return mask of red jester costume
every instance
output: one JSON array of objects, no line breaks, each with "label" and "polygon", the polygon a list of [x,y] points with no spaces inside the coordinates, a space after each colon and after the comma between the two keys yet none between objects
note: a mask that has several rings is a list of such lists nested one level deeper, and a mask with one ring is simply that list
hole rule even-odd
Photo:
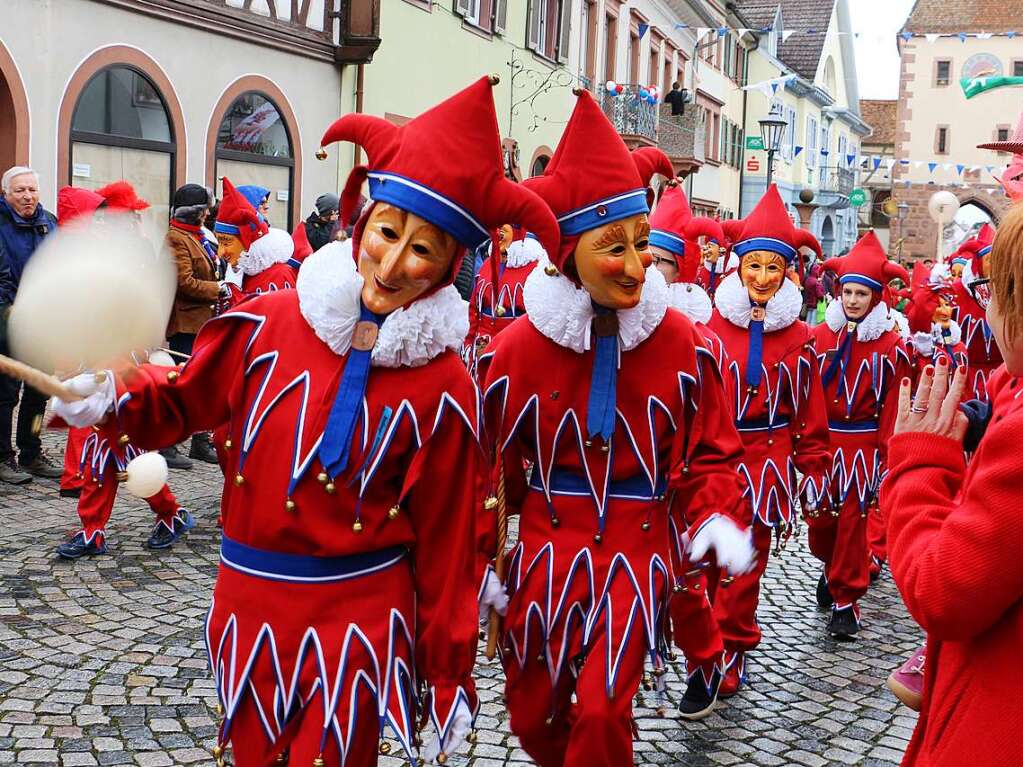
[{"label": "red jester costume", "polygon": [[743,221],[732,219],[720,223],[723,238],[719,240],[709,235],[702,246],[698,247],[702,261],[699,266],[696,281],[713,298],[722,280],[736,271],[739,265],[739,258],[732,250],[732,246],[741,232]]},{"label": "red jester costume", "polygon": [[909,276],[902,267],[890,261],[875,234],[871,230],[844,256],[824,261],[823,270],[836,274],[842,295],[828,306],[824,322],[813,330],[827,407],[832,459],[829,504],[807,515],[810,550],[825,566],[816,594],[821,609],[832,608],[828,630],[833,636],[849,638],[859,629],[858,601],[866,592],[870,581],[870,552],[868,548],[868,514],[880,516],[877,500],[886,465],[887,444],[895,425],[900,381],[911,373],[911,362],[882,296],[886,285],[897,276],[908,282]]},{"label": "red jester costume", "polygon": [[[508,508],[519,514],[519,542],[512,555],[506,580],[510,601],[502,644],[511,727],[529,756],[542,767],[619,767],[633,762],[631,705],[648,658],[663,673],[663,626],[674,579],[669,551],[669,491],[684,497],[696,541],[713,539],[719,561],[733,561],[722,552],[736,538],[740,570],[751,566],[748,537],[717,511],[733,509],[741,500],[734,468],[739,448],[715,362],[690,320],[669,308],[668,290],[647,249],[646,186],[653,173],[673,174],[669,159],[657,149],[629,151],[590,95],[581,91],[566,130],[545,175],[527,181],[558,215],[562,241],[527,279],[524,294],[527,316],[498,335],[479,362],[487,437],[498,446],[499,474],[506,478]],[[522,468],[524,458],[533,465],[527,477]]]},{"label": "red jester costume", "polygon": [[715,296],[716,309],[708,325],[720,338],[730,359],[725,382],[733,397],[731,411],[745,448],[739,469],[758,556],[756,570],[715,591],[714,606],[726,648],[726,675],[721,687],[721,696],[735,694],[745,677],[745,655],[759,644],[761,632],[756,619],[761,577],[766,569],[773,529],[781,542],[792,533],[797,498],[804,497],[803,509],[810,509],[826,495],[830,463],[827,416],[810,329],[798,319],[802,303],[800,291],[786,275],[801,246],[808,244],[813,235],[794,228],[776,187],[772,185],[745,222],[732,249],[741,260],[740,269],[723,280]]},{"label": "red jester costume", "polygon": [[962,244],[957,255],[965,262],[960,278],[955,284],[955,309],[953,316],[961,329],[962,341],[966,348],[970,372],[970,392],[967,396],[988,402],[987,381],[990,376],[1002,363],[1002,356],[996,344],[985,313],[971,293],[969,287],[973,282],[986,277],[986,257],[990,253],[995,234],[993,227],[986,223],[976,237]]},{"label": "red jester costume", "polygon": [[[500,231],[501,239],[492,249],[492,254],[484,260],[477,275],[469,305],[469,318],[470,328],[463,350],[463,358],[474,377],[479,354],[496,335],[525,313],[523,294],[526,279],[542,257],[546,258],[546,253],[536,238],[522,230],[505,225]],[[500,252],[499,258],[494,259],[493,250]]]},{"label": "red jester costume", "polygon": [[939,264],[929,271],[918,262],[913,268],[910,304],[906,307],[906,317],[912,334],[910,339],[916,378],[928,366],[943,358],[950,364],[952,371],[959,366],[968,364],[967,348],[962,341],[962,329],[953,317],[956,299],[956,291],[947,266]]},{"label": "red jester costume", "polygon": [[364,147],[368,165],[356,167],[346,186],[342,207],[348,212],[367,177],[372,202],[354,229],[351,258],[338,242],[319,250],[304,261],[296,288],[256,296],[203,326],[190,361],[180,372],[143,366],[135,376],[120,383],[110,429],[144,433],[152,447],[169,444],[196,430],[228,423],[229,477],[222,500],[224,524],[221,563],[205,631],[217,692],[225,712],[214,756],[224,765],[223,747],[230,741],[237,767],[259,767],[276,762],[307,767],[366,767],[393,748],[414,765],[419,717],[431,720],[437,733],[422,756],[441,764],[469,732],[477,700],[471,676],[478,631],[476,514],[482,502],[477,393],[458,355],[467,330],[464,304],[451,284],[465,250],[477,247],[503,222],[514,221],[556,244],[558,227],[548,208],[533,194],[504,178],[491,80],[485,78],[400,127],[366,114],[347,114],[327,129],[322,144],[348,140]]}]

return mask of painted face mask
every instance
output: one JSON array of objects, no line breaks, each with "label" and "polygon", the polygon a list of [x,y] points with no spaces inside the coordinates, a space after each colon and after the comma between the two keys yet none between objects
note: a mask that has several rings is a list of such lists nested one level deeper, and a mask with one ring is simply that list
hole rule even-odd
[{"label": "painted face mask", "polygon": [[216,235],[218,243],[218,256],[233,267],[237,266],[238,261],[244,248],[242,242],[238,237],[226,233],[218,232]]},{"label": "painted face mask", "polygon": [[778,291],[782,286],[786,273],[786,266],[783,258],[779,255],[766,251],[753,251],[743,256],[740,268],[740,275],[743,285],[747,288],[751,301],[763,307]]},{"label": "painted face mask", "polygon": [[952,318],[953,310],[952,304],[945,297],[940,297],[938,304],[933,316],[933,322],[942,325],[947,325]]},{"label": "painted face mask", "polygon": [[705,241],[701,246],[701,253],[703,260],[711,264],[714,264],[718,263],[721,253],[721,248],[718,243],[711,241]]},{"label": "painted face mask", "polygon": [[595,303],[610,309],[618,310],[632,308],[639,303],[647,267],[653,262],[649,247],[650,226],[645,214],[640,214],[584,232],[581,236],[573,256],[577,273],[580,281]]},{"label": "painted face mask", "polygon": [[358,269],[364,280],[362,299],[366,308],[377,314],[387,314],[412,302],[437,285],[449,275],[459,246],[450,235],[421,218],[389,204],[376,203],[362,233]]}]

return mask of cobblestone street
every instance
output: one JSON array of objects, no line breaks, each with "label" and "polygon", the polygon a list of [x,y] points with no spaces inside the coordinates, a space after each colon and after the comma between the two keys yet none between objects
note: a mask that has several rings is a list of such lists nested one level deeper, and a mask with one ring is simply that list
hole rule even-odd
[{"label": "cobblestone street", "polygon": [[[153,555],[142,547],[151,525],[148,509],[135,499],[121,497],[108,530],[109,555],[71,563],[58,561],[52,550],[77,524],[73,500],[58,499],[55,482],[37,481],[23,489],[0,485],[3,528],[0,601],[0,763],[87,765],[135,764],[144,767],[185,764],[212,765],[215,695],[208,675],[202,630],[218,558],[217,510],[219,471],[204,465],[190,472],[173,472],[171,483],[179,498],[197,516],[197,528],[172,550]],[[671,715],[658,717],[651,694],[638,701],[637,765],[897,765],[915,719],[882,685],[887,673],[917,647],[922,635],[908,618],[888,573],[862,603],[865,627],[856,643],[839,644],[824,636],[825,616],[814,609],[813,592],[819,569],[805,549],[805,536],[770,565],[760,617],[766,631],[762,648],[752,657],[751,686],[699,724],[684,723]],[[507,729],[507,719],[500,705],[501,676],[497,665],[482,663],[478,672],[484,704],[478,740],[466,763],[480,767],[529,764]],[[672,700],[681,694],[679,677],[669,675]]]}]

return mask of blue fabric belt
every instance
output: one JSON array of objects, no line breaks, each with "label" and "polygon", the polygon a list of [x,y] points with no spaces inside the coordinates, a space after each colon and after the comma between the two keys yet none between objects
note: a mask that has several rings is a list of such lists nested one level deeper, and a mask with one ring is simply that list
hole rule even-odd
[{"label": "blue fabric belt", "polygon": [[346,556],[328,557],[308,556],[262,550],[233,541],[224,534],[221,545],[221,562],[229,568],[250,575],[276,581],[315,583],[333,582],[352,579],[382,570],[402,560],[409,553],[403,545],[375,551]]},{"label": "blue fabric belt", "polygon": [[[640,474],[620,480],[611,480],[608,497],[647,500],[663,497],[667,490],[667,476],[658,477],[653,493],[651,493],[650,482],[646,475]],[[589,496],[591,492],[590,485],[586,477],[582,474],[566,470],[554,469],[549,480],[550,492],[556,495],[574,495]],[[539,469],[534,468],[530,477],[529,488],[539,492],[543,492]]]},{"label": "blue fabric belt", "polygon": [[868,432],[874,432],[878,430],[879,424],[877,420],[846,421],[844,420],[829,420],[829,428],[831,431],[851,433]]},{"label": "blue fabric belt", "polygon": [[786,428],[790,425],[790,420],[786,418],[779,418],[772,421],[766,417],[757,419],[741,419],[735,422],[736,427],[739,432],[749,432],[775,430]]}]

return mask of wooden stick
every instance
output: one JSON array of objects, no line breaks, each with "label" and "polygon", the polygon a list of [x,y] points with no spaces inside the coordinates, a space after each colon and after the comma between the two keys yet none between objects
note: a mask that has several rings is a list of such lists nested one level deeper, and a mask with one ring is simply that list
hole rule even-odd
[{"label": "wooden stick", "polygon": [[13,358],[0,354],[0,372],[21,381],[35,389],[50,397],[57,397],[66,402],[71,402],[84,399],[72,391],[58,378],[30,366]]},{"label": "wooden stick", "polygon": [[174,350],[168,348],[160,347],[158,350],[166,353],[172,356],[187,360],[191,359],[191,355],[174,351]]},{"label": "wooden stick", "polygon": [[[497,543],[495,559],[495,573],[499,582],[503,583],[505,574],[505,549],[507,541],[507,530],[508,526],[507,517],[504,466],[503,459],[499,451],[498,455],[499,467],[499,475],[497,489]],[[487,660],[493,660],[497,653],[497,647],[501,626],[501,618],[495,609],[491,608],[489,617],[488,636],[486,651]]]}]

